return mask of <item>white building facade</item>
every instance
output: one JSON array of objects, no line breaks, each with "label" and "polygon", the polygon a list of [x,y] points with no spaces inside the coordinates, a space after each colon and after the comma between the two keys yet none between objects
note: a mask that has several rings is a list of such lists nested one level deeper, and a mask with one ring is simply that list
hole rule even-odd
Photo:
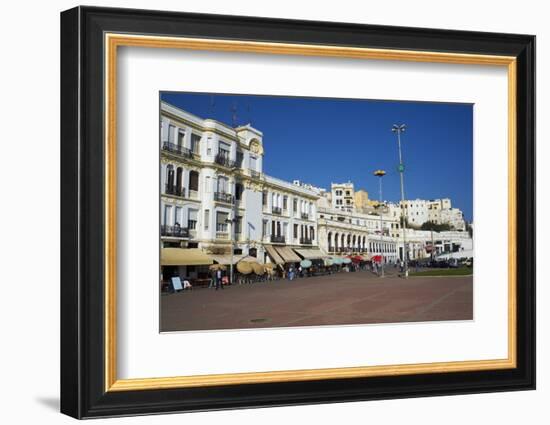
[{"label": "white building facade", "polygon": [[417,199],[413,200],[407,200],[400,202],[399,206],[403,205],[405,215],[408,225],[414,227],[418,227],[427,222],[432,222],[436,224],[448,224],[454,230],[465,230],[466,224],[462,211],[457,208],[452,208],[451,200],[447,198],[442,199],[428,200]]},{"label": "white building facade", "polygon": [[344,211],[352,212],[355,208],[355,196],[354,185],[351,181],[346,183],[331,183],[331,194],[332,208]]},{"label": "white building facade", "polygon": [[447,223],[457,230],[450,232],[435,232],[407,229],[406,237],[409,259],[419,259],[446,252],[472,251],[472,240],[465,228],[462,212],[452,207],[450,199],[406,201],[402,204],[384,203],[376,213],[360,212],[354,205],[354,186],[352,182],[331,185],[330,191],[294,180],[290,182],[266,175],[263,171],[264,153],[262,132],[248,125],[234,128],[212,119],[203,119],[165,102],[161,102],[160,161],[160,239],[162,248],[197,248],[210,255],[225,256],[229,255],[254,257],[261,263],[301,260],[295,254],[290,256],[290,250],[316,251],[324,255],[363,254],[367,256],[382,256],[387,264],[403,258],[403,231],[400,223],[403,210],[409,224],[419,228],[424,222]]},{"label": "white building facade", "polygon": [[319,197],[317,191],[265,175],[263,171],[263,134],[251,126],[231,127],[214,120],[200,118],[164,102],[161,105],[161,142],[160,205],[161,243],[162,247],[200,248],[209,254],[222,255],[248,255],[255,257],[261,262],[272,261],[266,251],[266,246],[284,246],[308,248],[317,247],[317,217],[316,202]]},{"label": "white building facade", "polygon": [[337,209],[319,207],[318,215],[319,245],[322,250],[330,254],[365,254],[369,257],[379,255],[383,257],[385,262],[393,262],[397,261],[398,241],[391,234],[392,229],[399,223],[395,220],[386,218],[375,215],[362,213],[353,211],[349,212]]}]

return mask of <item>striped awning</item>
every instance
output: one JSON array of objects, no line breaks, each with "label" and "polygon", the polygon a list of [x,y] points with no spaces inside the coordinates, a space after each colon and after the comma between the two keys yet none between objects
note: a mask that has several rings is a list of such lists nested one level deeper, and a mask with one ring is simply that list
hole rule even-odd
[{"label": "striped awning", "polygon": [[176,266],[199,265],[208,265],[213,264],[213,259],[198,248],[161,248],[160,260],[162,266]]},{"label": "striped awning", "polygon": [[277,252],[273,246],[269,245],[264,245],[265,249],[272,262],[275,264],[284,264],[285,262]]},{"label": "striped awning", "polygon": [[275,248],[277,252],[284,261],[286,263],[298,263],[302,260],[301,259],[290,247],[284,246],[277,246]]},{"label": "striped awning", "polygon": [[299,255],[305,259],[310,260],[329,258],[329,256],[325,254],[321,251],[319,249],[315,249],[295,248],[294,251]]}]

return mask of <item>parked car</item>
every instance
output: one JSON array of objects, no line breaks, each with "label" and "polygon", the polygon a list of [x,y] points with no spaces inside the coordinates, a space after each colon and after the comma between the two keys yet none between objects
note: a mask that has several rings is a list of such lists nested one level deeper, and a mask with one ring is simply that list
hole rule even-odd
[{"label": "parked car", "polygon": [[460,266],[458,259],[454,258],[451,258],[448,262],[448,267],[451,268],[459,268]]}]

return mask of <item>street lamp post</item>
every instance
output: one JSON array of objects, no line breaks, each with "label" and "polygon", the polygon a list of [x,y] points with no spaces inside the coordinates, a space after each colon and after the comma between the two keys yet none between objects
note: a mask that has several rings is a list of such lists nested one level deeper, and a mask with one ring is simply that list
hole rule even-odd
[{"label": "street lamp post", "polygon": [[235,218],[231,219],[227,218],[226,222],[229,226],[230,244],[231,248],[230,249],[230,269],[229,282],[232,286],[233,284],[233,273],[234,253],[234,236],[233,232],[234,228],[233,226],[236,220]]},{"label": "street lamp post", "polygon": [[[379,207],[380,225],[381,245],[382,247],[383,226],[382,209],[381,211],[383,198],[382,195],[382,177],[387,173],[383,170],[376,170],[373,174],[379,178],[379,202],[378,209]],[[381,248],[381,273],[380,277],[384,278],[384,260],[383,251]]]},{"label": "street lamp post", "polygon": [[401,214],[403,237],[403,248],[404,272],[405,278],[408,278],[408,253],[406,237],[406,227],[405,208],[404,185],[404,165],[402,159],[401,144],[400,137],[401,133],[405,131],[407,125],[403,124],[399,125],[395,124],[392,127],[392,132],[397,133],[398,146],[399,160],[399,166],[401,194]]}]

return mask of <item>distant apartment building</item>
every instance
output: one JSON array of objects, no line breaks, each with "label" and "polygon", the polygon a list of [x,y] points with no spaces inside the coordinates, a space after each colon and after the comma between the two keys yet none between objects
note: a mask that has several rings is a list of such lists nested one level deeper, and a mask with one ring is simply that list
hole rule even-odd
[{"label": "distant apartment building", "polygon": [[445,199],[427,200],[418,199],[412,200],[407,200],[401,203],[404,207],[404,211],[407,223],[413,227],[418,227],[427,222],[432,222],[438,224],[449,224],[453,230],[465,230],[466,224],[461,210],[452,207],[450,198],[443,198]]},{"label": "distant apartment building", "polygon": [[339,209],[318,207],[318,219],[319,245],[322,250],[330,254],[366,254],[370,256],[379,255],[383,256],[386,262],[393,262],[397,261],[398,241],[391,236],[393,230],[397,228],[398,223],[395,219],[381,218],[377,215],[367,214],[354,211],[343,211]]},{"label": "distant apartment building", "polygon": [[355,209],[360,212],[367,213],[373,212],[380,202],[369,198],[369,193],[365,190],[362,189],[355,191],[354,200]]},{"label": "distant apartment building", "polygon": [[355,206],[355,197],[354,184],[350,182],[345,183],[331,183],[331,196],[332,208],[344,211],[350,212],[354,210]]}]

